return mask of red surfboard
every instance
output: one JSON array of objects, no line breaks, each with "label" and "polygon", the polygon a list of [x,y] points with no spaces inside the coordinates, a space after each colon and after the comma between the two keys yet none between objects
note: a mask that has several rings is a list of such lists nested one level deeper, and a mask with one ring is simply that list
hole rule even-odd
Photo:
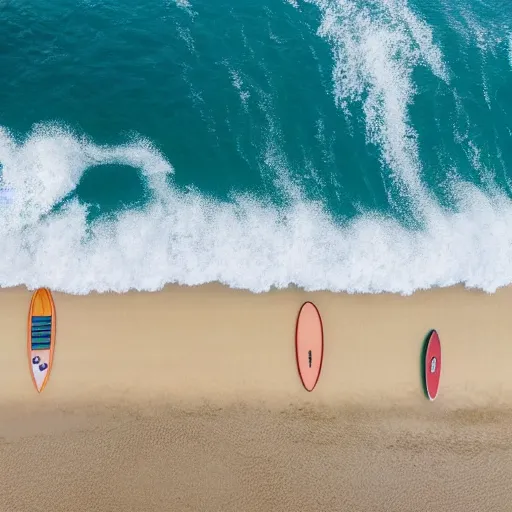
[{"label": "red surfboard", "polygon": [[425,387],[429,400],[434,400],[438,394],[441,371],[441,346],[438,334],[435,330],[432,330],[428,339],[425,353],[424,370]]},{"label": "red surfboard", "polygon": [[318,310],[315,305],[310,302],[305,302],[302,306],[299,312],[296,325],[296,334],[295,339],[296,357],[299,375],[303,385],[307,391],[312,391],[318,382],[323,362],[323,351],[324,345],[322,321]]}]

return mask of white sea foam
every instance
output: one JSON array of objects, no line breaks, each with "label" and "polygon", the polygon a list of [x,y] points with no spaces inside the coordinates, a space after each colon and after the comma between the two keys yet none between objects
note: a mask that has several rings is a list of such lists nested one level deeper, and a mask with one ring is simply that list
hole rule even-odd
[{"label": "white sea foam", "polygon": [[409,123],[408,108],[414,97],[415,89],[412,79],[412,72],[416,66],[425,66],[441,80],[449,81],[449,74],[443,61],[441,51],[434,43],[430,28],[409,9],[404,0],[369,0],[363,4],[350,0],[306,0],[318,6],[323,16],[318,34],[329,41],[332,47],[334,62],[333,79],[335,100],[340,107],[346,109],[347,102],[361,103],[366,120],[367,140],[381,148],[382,161],[390,170],[404,194],[414,197],[419,206],[429,202],[428,194],[419,178],[421,169],[416,141],[417,135]]},{"label": "white sea foam", "polygon": [[497,21],[478,14],[475,9],[470,10],[470,4],[463,6],[461,11],[457,13],[457,17],[463,20],[463,24],[459,22],[456,26],[457,30],[465,39],[467,44],[475,44],[484,59],[489,54],[496,57],[507,37],[507,28],[501,19]]},{"label": "white sea foam", "polygon": [[[297,199],[287,209],[279,209],[242,196],[232,204],[213,202],[194,192],[182,193],[166,184],[166,177],[172,173],[172,166],[147,142],[141,141],[118,147],[100,147],[53,127],[40,127],[24,143],[18,144],[4,131],[0,133],[0,157],[4,163],[4,179],[17,190],[13,205],[0,205],[0,282],[3,287],[25,284],[31,287],[44,286],[77,294],[111,290],[121,292],[131,289],[155,290],[170,282],[193,285],[214,281],[259,292],[293,283],[309,290],[323,289],[368,292],[386,291],[408,293],[418,289],[462,283],[491,291],[512,281],[512,205],[508,199],[497,195],[491,198],[471,186],[459,183],[452,193],[460,212],[442,215],[433,211],[426,231],[408,231],[393,220],[366,215],[343,227],[336,224],[318,204]],[[125,211],[116,219],[98,219],[88,231],[86,221],[87,207],[72,198],[60,213],[50,212],[51,206],[74,190],[88,166],[106,163],[129,164],[140,170],[153,194],[152,203],[142,211]]]},{"label": "white sea foam", "polygon": [[176,28],[179,36],[186,44],[187,47],[190,52],[197,55],[197,51],[195,47],[194,41],[189,28],[187,27],[182,27],[181,25],[177,24],[176,23]]},{"label": "white sea foam", "polygon": [[[424,231],[407,230],[393,219],[366,214],[343,226],[336,224],[319,203],[306,201],[288,173],[286,157],[280,150],[280,133],[273,116],[270,97],[262,107],[270,127],[262,160],[276,178],[275,185],[291,199],[288,207],[280,209],[247,197],[237,197],[233,203],[214,202],[195,192],[184,193],[167,184],[174,168],[149,141],[138,139],[121,146],[99,146],[58,126],[40,125],[24,142],[16,142],[8,132],[0,129],[0,154],[4,185],[15,191],[11,204],[0,203],[0,286],[44,286],[77,294],[98,291],[156,290],[168,283],[194,285],[215,281],[258,292],[294,284],[309,290],[410,293],[418,289],[462,283],[489,291],[512,282],[512,203],[498,192],[490,196],[470,185],[455,180],[452,191],[455,211],[448,214],[428,198],[421,181],[416,136],[409,123],[407,109],[415,94],[411,71],[421,64],[442,80],[450,79],[439,49],[433,44],[431,30],[399,0],[368,1],[363,8],[348,0],[315,0],[323,15],[319,34],[332,43],[335,66],[333,74],[336,102],[361,102],[366,117],[368,140],[381,148],[383,162],[390,168],[408,195],[423,203]],[[87,225],[87,206],[72,198],[56,213],[51,208],[74,191],[88,167],[107,163],[129,165],[139,170],[153,197],[145,210],[125,210],[116,218],[100,218],[91,225]],[[474,164],[478,165],[478,149],[473,147]]]},{"label": "white sea foam", "polygon": [[190,1],[188,0],[167,0],[167,4],[172,3],[184,11],[192,18],[193,18],[198,15],[197,14],[193,9]]},{"label": "white sea foam", "polygon": [[488,19],[484,21],[479,20],[477,16],[466,8],[460,13],[460,17],[463,19],[466,26],[461,31],[465,38],[467,43],[475,44],[479,51],[481,56],[481,69],[482,91],[485,101],[489,109],[492,108],[486,71],[488,66],[489,56],[496,57],[497,51],[504,43],[503,30],[502,26]]},{"label": "white sea foam", "polygon": [[246,88],[242,79],[239,72],[232,69],[229,69],[230,76],[232,81],[233,87],[238,91],[240,99],[244,109],[247,109],[247,102],[250,97],[250,91]]},{"label": "white sea foam", "polygon": [[175,0],[176,5],[187,10],[191,8],[191,4],[190,4],[189,0]]}]

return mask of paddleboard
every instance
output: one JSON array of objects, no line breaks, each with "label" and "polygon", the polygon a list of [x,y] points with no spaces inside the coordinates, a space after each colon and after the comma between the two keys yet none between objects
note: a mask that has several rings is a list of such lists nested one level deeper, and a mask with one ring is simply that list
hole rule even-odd
[{"label": "paddleboard", "polygon": [[309,302],[305,302],[302,306],[299,312],[296,325],[296,334],[295,338],[296,358],[299,375],[303,385],[307,391],[312,391],[315,387],[319,378],[322,366],[324,345],[322,320],[319,311],[313,303]]},{"label": "paddleboard", "polygon": [[48,381],[52,367],[56,336],[56,318],[54,302],[50,291],[45,288],[40,288],[34,292],[30,306],[28,318],[28,334],[27,345],[30,371],[34,385],[39,393],[42,392]]},{"label": "paddleboard", "polygon": [[438,334],[435,330],[432,330],[429,335],[426,344],[424,363],[424,380],[426,392],[429,400],[434,400],[438,394],[441,371],[441,346]]}]

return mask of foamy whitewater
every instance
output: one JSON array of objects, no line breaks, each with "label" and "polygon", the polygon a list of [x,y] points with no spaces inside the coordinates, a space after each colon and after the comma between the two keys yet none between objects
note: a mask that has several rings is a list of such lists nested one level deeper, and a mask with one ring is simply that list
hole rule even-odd
[{"label": "foamy whitewater", "polygon": [[512,4],[406,2],[399,0],[302,0],[274,3],[179,1],[127,9],[114,1],[75,6],[62,0],[33,7],[11,2],[0,11],[2,53],[0,57],[0,153],[2,193],[0,197],[0,286],[24,285],[81,294],[96,291],[158,290],[168,283],[196,285],[214,281],[258,292],[295,285],[310,290],[411,293],[416,290],[461,283],[491,292],[512,282]]}]

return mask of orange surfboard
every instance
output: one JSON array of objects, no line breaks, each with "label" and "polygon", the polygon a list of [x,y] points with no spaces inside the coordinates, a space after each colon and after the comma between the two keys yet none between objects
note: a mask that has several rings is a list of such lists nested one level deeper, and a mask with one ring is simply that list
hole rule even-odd
[{"label": "orange surfboard", "polygon": [[324,345],[322,321],[318,310],[314,304],[310,302],[305,302],[302,306],[299,312],[296,325],[296,335],[295,339],[296,357],[299,375],[304,386],[307,391],[312,391],[318,382],[323,362],[323,353]]},{"label": "orange surfboard", "polygon": [[38,392],[42,392],[48,381],[52,367],[56,337],[56,318],[54,302],[50,291],[45,288],[40,288],[34,292],[30,306],[28,318],[28,325],[27,346],[30,371],[34,385]]}]

